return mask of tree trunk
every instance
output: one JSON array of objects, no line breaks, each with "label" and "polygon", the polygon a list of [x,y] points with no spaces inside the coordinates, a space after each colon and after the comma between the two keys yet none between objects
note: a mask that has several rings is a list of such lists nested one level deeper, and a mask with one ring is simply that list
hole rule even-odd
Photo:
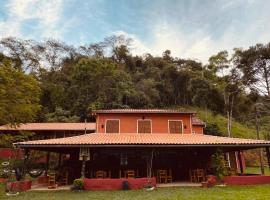
[{"label": "tree trunk", "polygon": [[[256,127],[257,138],[258,140],[260,139],[259,130],[259,126],[258,111],[256,106],[255,108],[255,113],[256,111],[255,115]],[[259,149],[259,157],[261,170],[261,174],[264,174],[263,157],[263,154],[262,149]]]},{"label": "tree trunk", "polygon": [[229,111],[225,112],[227,113],[227,133],[228,137],[231,137],[230,126],[230,112]]},{"label": "tree trunk", "polygon": [[[266,60],[265,67],[263,67],[265,83],[266,83],[266,88],[268,96],[269,98],[270,96],[270,90],[269,77],[268,78],[269,73],[268,75],[269,71],[268,73],[269,69],[267,68],[268,66],[267,67],[267,62]],[[270,66],[269,67],[270,69]]]},{"label": "tree trunk", "polygon": [[233,107],[234,103],[234,97],[233,95],[231,101],[230,105],[230,109],[229,113],[230,111],[229,125],[229,137],[231,137],[231,133],[232,123]]}]

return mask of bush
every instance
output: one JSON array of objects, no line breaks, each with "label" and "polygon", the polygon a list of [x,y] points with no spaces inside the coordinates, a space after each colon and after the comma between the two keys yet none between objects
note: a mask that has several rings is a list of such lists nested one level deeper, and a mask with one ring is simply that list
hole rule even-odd
[{"label": "bush", "polygon": [[217,150],[213,156],[212,157],[212,166],[215,174],[220,181],[224,176],[228,175],[228,171],[226,167],[225,166],[225,162],[227,161],[225,161],[223,152],[219,149],[217,149]]},{"label": "bush", "polygon": [[84,184],[83,179],[76,179],[73,181],[73,185],[72,189],[75,190],[83,190],[84,188]]},{"label": "bush", "polygon": [[130,188],[129,182],[127,181],[123,181],[122,184],[122,189],[125,190],[129,190]]},{"label": "bush", "polygon": [[222,132],[221,131],[216,123],[208,123],[206,127],[204,129],[204,134],[208,135],[221,136],[222,136]]}]

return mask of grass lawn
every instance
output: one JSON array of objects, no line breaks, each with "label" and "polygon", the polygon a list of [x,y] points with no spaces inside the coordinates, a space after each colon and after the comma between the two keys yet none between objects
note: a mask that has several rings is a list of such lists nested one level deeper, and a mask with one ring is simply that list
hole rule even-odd
[{"label": "grass lawn", "polygon": [[[254,174],[261,174],[261,168],[259,167],[247,167],[244,171],[245,173]],[[264,167],[265,175],[270,175],[270,172],[269,167]]]},{"label": "grass lawn", "polygon": [[168,188],[158,189],[150,192],[142,190],[122,191],[95,191],[75,192],[65,191],[35,192],[28,192],[22,193],[17,196],[6,196],[2,191],[1,194],[0,199],[11,200],[84,200],[88,199],[101,200],[105,199],[116,200],[136,199],[137,200],[164,200],[162,199],[170,200],[168,199],[177,200],[175,199],[184,200],[247,200],[270,200],[270,185],[262,185],[260,186],[244,186],[216,187],[208,189],[200,188],[181,187],[177,188]]}]

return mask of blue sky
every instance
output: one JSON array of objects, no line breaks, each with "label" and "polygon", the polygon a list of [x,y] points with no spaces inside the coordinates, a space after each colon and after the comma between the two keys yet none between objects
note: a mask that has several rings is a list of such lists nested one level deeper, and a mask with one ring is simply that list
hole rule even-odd
[{"label": "blue sky", "polygon": [[100,41],[105,37],[115,34],[124,34],[134,39],[132,51],[133,54],[141,55],[147,52],[157,55],[161,55],[164,50],[171,49],[173,56],[184,58],[196,58],[205,63],[211,55],[225,49],[231,51],[235,47],[246,47],[258,43],[265,43],[270,42],[270,0],[94,0],[0,0],[0,37],[14,36],[26,39],[33,39],[41,41],[47,38],[54,38],[64,41],[69,44],[78,45],[87,44]]}]

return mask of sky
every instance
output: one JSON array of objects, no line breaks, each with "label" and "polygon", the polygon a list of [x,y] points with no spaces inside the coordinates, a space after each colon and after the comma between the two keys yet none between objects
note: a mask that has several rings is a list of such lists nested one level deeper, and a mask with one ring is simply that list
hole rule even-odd
[{"label": "sky", "polygon": [[173,57],[196,59],[201,62],[206,63],[209,57],[223,50],[227,50],[231,53],[234,47],[241,47],[246,48],[257,43],[266,43],[270,42],[270,0],[0,0],[0,38],[9,36],[18,37],[22,39],[32,39],[40,41],[50,38],[58,39],[72,45],[83,45],[101,41],[107,36],[123,34],[133,39],[133,45],[131,50],[133,55],[142,55],[147,52],[159,57],[166,49],[171,50]]}]

